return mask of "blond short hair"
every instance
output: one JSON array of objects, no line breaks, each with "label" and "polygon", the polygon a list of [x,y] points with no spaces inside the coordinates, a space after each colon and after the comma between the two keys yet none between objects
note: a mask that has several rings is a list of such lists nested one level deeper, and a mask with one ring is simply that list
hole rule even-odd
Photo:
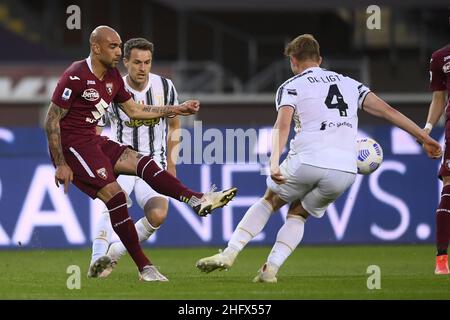
[{"label": "blond short hair", "polygon": [[320,60],[320,48],[319,44],[312,34],[304,34],[297,37],[287,44],[285,48],[284,54],[287,56],[292,56],[299,60],[312,60],[316,61]]}]

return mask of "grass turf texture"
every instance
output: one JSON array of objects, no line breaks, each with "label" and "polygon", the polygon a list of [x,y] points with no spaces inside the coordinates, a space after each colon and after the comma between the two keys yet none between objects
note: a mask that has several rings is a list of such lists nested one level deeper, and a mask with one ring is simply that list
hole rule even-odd
[{"label": "grass turf texture", "polygon": [[[23,249],[0,251],[0,299],[182,299],[273,299],[450,299],[450,276],[434,276],[434,250],[433,246],[415,245],[403,246],[313,246],[299,247],[291,256],[279,272],[277,284],[264,284],[251,282],[258,268],[263,264],[271,248],[265,247],[248,247],[243,251],[229,271],[215,271],[209,274],[202,273],[195,268],[195,263],[199,258],[218,253],[216,248],[146,249],[152,260],[169,279],[168,283],[146,283],[138,281],[137,271],[129,256],[124,256],[108,279],[88,279],[86,276],[90,254],[90,250],[38,250],[28,251]],[[66,272],[68,265],[78,265],[81,269],[81,290],[67,290],[66,282],[69,276]],[[381,269],[381,290],[369,290],[366,284],[369,276],[366,272],[369,265],[378,265]]]}]

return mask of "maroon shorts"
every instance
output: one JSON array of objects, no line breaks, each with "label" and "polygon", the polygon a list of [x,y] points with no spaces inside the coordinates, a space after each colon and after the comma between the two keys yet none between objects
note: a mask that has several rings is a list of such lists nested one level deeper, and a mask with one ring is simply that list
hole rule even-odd
[{"label": "maroon shorts", "polygon": [[438,175],[441,180],[443,176],[450,176],[450,141],[447,143],[446,141],[444,155],[443,157],[441,166]]},{"label": "maroon shorts", "polygon": [[64,153],[65,160],[74,173],[73,184],[93,199],[97,198],[98,191],[110,183],[114,182],[117,177],[113,169],[115,164],[123,152],[129,146],[121,145],[104,137],[98,136],[98,139],[93,139],[92,144],[76,147],[66,146]]}]

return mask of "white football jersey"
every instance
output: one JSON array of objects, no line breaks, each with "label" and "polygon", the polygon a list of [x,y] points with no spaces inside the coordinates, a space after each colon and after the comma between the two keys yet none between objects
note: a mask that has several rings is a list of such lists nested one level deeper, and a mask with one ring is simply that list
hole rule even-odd
[{"label": "white football jersey", "polygon": [[[107,109],[108,120],[111,124],[111,131],[110,138],[115,141],[132,146],[137,151],[144,154],[152,156],[165,170],[167,166],[167,154],[166,156],[167,144],[166,138],[167,132],[167,118],[159,118],[148,120],[140,120],[130,119],[121,109],[118,104],[114,103]],[[137,103],[156,106],[169,105],[177,105],[178,101],[177,92],[171,80],[165,78],[154,74],[150,73],[148,83],[146,87],[143,91],[137,91],[130,87],[127,81],[127,76],[123,77],[126,89]]]},{"label": "white football jersey", "polygon": [[357,173],[356,161],[357,157],[356,142],[358,122],[357,111],[362,105],[365,98],[370,91],[367,87],[355,80],[337,73],[316,67],[312,67],[284,82],[277,91],[276,98],[276,110],[283,106],[292,106],[294,110],[295,137],[290,141],[290,154],[300,158],[301,163],[319,167],[344,171],[353,173]]}]

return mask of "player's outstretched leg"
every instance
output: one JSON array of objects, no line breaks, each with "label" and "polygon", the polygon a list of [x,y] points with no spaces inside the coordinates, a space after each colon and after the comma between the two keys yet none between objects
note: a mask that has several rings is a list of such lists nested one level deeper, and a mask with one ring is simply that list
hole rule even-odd
[{"label": "player's outstretched leg", "polygon": [[140,156],[137,165],[136,174],[152,187],[157,192],[186,203],[193,208],[196,213],[200,216],[205,216],[214,210],[224,206],[233,199],[237,192],[237,188],[234,187],[223,191],[213,191],[206,193],[195,192],[184,185],[179,180],[168,172],[158,166],[154,160],[149,156]]}]

